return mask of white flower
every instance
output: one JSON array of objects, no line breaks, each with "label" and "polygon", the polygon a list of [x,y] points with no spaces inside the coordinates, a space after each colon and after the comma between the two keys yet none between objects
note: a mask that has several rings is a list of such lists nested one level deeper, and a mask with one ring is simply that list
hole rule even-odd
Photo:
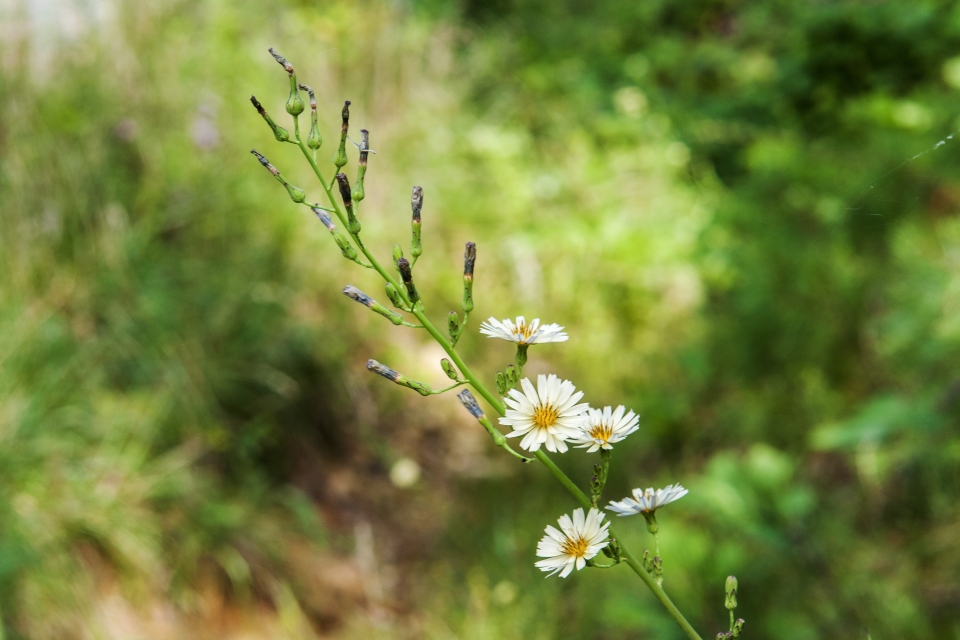
[{"label": "white flower", "polygon": [[661,489],[648,488],[644,490],[637,488],[632,491],[633,498],[627,497],[620,501],[611,501],[606,508],[617,513],[621,517],[639,514],[650,514],[657,509],[686,495],[688,491],[679,484],[673,484]]},{"label": "white flower", "polygon": [[590,408],[586,418],[580,425],[581,432],[573,439],[579,448],[589,447],[588,452],[593,452],[599,449],[612,449],[612,444],[619,442],[638,429],[639,417],[632,411],[626,412],[625,406],[620,405],[614,411],[609,405],[602,410]]},{"label": "white flower", "polygon": [[530,451],[537,451],[542,444],[551,452],[566,452],[568,448],[564,441],[579,434],[581,423],[588,408],[587,403],[577,404],[584,392],[575,392],[575,388],[570,381],[561,381],[554,373],[548,376],[540,374],[538,378],[537,390],[527,377],[520,381],[524,393],[512,388],[504,400],[508,407],[505,417],[499,418],[500,424],[513,427],[513,431],[505,435],[509,437],[524,436],[520,443],[521,448]]},{"label": "white flower", "polygon": [[548,577],[559,572],[560,577],[566,577],[575,569],[580,570],[586,565],[586,561],[592,558],[609,544],[608,533],[609,522],[601,523],[605,515],[596,509],[591,508],[585,518],[582,507],[573,511],[573,518],[565,514],[558,519],[561,531],[549,525],[544,529],[546,534],[538,543],[537,556],[547,558],[536,562],[535,566],[546,572],[549,571]]},{"label": "white flower", "polygon": [[540,326],[539,317],[527,325],[524,316],[518,316],[515,322],[508,319],[499,321],[492,317],[481,323],[480,333],[492,338],[498,338],[524,345],[552,342],[562,342],[568,340],[568,335],[563,331],[564,327],[554,324]]}]

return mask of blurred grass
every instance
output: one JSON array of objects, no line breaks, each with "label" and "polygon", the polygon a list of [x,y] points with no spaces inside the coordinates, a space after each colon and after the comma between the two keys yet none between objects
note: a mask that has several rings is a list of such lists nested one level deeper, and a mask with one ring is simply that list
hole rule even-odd
[{"label": "blurred grass", "polygon": [[[617,449],[609,494],[680,480],[693,492],[661,515],[668,590],[708,638],[723,627],[722,581],[731,572],[741,579],[740,611],[751,634],[802,638],[843,637],[960,637],[957,526],[956,350],[957,149],[952,141],[892,172],[904,159],[931,148],[955,126],[957,11],[950,3],[797,5],[777,2],[601,3],[588,14],[570,2],[386,3],[118,2],[0,5],[0,365],[0,612],[7,638],[151,637],[674,638],[678,632],[641,586],[620,570],[546,581],[531,566],[541,529],[572,505],[537,469],[516,469],[496,455],[450,397],[422,399],[369,378],[361,363],[371,356],[430,384],[442,381],[437,348],[370,315],[337,293],[348,282],[384,298],[371,274],[349,268],[315,220],[293,204],[247,152],[255,146],[316,201],[320,194],[295,150],[276,143],[246,99],[253,92],[280,121],[287,81],[265,49],[276,45],[319,94],[327,157],[332,154],[341,100],[353,100],[353,128],[369,127],[374,150],[361,216],[368,241],[381,256],[408,237],[409,187],[424,186],[424,253],[416,276],[435,319],[459,307],[459,262],[465,240],[479,243],[475,318],[524,314],[567,325],[570,343],[534,349],[528,369],[571,377],[593,405],[627,403],[643,414],[643,430]],[[489,379],[513,354],[471,331],[461,350]],[[417,460],[423,480],[406,489],[391,485],[388,470],[403,457]],[[578,481],[587,481],[590,463],[574,452],[561,460]],[[635,549],[649,544],[640,524],[621,528]]]}]

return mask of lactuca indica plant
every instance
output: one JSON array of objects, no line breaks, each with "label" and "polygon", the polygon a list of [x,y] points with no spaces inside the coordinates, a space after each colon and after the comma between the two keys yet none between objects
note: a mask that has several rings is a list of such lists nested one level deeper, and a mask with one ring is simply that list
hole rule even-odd
[{"label": "lactuca indica plant", "polygon": [[[371,150],[369,130],[361,129],[359,143],[349,137],[350,101],[342,105],[339,143],[331,161],[335,169],[328,179],[320,168],[318,152],[322,145],[315,90],[298,82],[293,65],[273,49],[268,50],[288,74],[290,91],[284,108],[292,118],[293,133],[277,124],[255,96],[250,100],[279,142],[295,145],[311,167],[324,194],[324,204],[310,201],[304,189],[293,185],[257,150],[251,152],[282,186],[294,203],[307,206],[327,229],[344,258],[379,274],[392,310],[351,284],[344,287],[343,294],[400,327],[426,331],[448,355],[439,362],[451,385],[437,390],[372,359],[367,362],[367,369],[427,397],[464,387],[456,396],[469,413],[489,434],[497,446],[523,463],[539,463],[566,488],[580,507],[558,518],[559,529],[549,525],[536,548],[536,567],[550,575],[565,578],[585,568],[611,568],[624,564],[640,578],[690,639],[701,638],[663,589],[664,570],[658,542],[657,510],[687,494],[679,483],[660,489],[634,489],[632,495],[600,507],[614,447],[639,429],[639,416],[624,406],[591,408],[572,382],[551,374],[538,376],[536,382],[522,376],[530,346],[564,342],[569,339],[562,326],[519,318],[499,320],[491,317],[480,325],[480,334],[516,344],[515,361],[496,374],[492,392],[466,364],[456,350],[474,308],[473,286],[477,249],[473,241],[465,244],[462,278],[463,294],[460,311],[449,311],[444,333],[430,320],[415,281],[415,264],[424,251],[421,234],[424,194],[420,186],[413,187],[411,198],[411,235],[407,256],[399,244],[392,246],[392,269],[385,268],[361,238],[360,206],[365,197],[364,184]],[[599,455],[588,491],[581,490],[546,454],[567,454],[571,445]],[[638,558],[617,535],[604,510],[623,518],[642,514],[653,541],[653,552],[647,550]],[[732,575],[725,584],[725,606],[730,613],[730,629],[717,635],[719,639],[740,637],[744,620],[735,618],[737,582]],[[357,174],[352,188],[346,172],[348,141],[358,149]],[[489,418],[473,393],[477,393],[510,431],[504,434]],[[308,108],[300,92],[308,94],[310,128],[306,138],[302,136],[300,118]],[[510,438],[519,438],[518,447],[528,456],[511,446]]]}]

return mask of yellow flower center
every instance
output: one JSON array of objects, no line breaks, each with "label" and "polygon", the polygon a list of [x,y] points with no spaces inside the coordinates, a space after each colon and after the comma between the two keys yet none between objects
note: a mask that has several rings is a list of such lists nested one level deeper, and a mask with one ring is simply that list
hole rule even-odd
[{"label": "yellow flower center", "polygon": [[579,558],[584,557],[586,553],[588,545],[587,540],[579,535],[578,537],[574,539],[566,538],[564,542],[561,546],[562,553],[568,556]]},{"label": "yellow flower center", "polygon": [[613,435],[613,430],[612,426],[605,423],[601,423],[591,427],[589,433],[592,438],[599,440],[606,443]]},{"label": "yellow flower center", "polygon": [[534,409],[533,422],[537,428],[544,429],[554,425],[559,417],[559,411],[552,405],[539,405]]},{"label": "yellow flower center", "polygon": [[522,336],[524,341],[528,340],[534,332],[532,326],[525,323],[521,323],[516,326],[516,332]]}]

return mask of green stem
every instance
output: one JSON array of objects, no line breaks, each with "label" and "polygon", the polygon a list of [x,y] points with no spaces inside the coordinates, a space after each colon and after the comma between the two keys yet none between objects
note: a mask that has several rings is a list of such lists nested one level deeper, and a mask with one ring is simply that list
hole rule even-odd
[{"label": "green stem", "polygon": [[[629,550],[625,547],[621,541],[621,549],[623,558],[631,568],[645,583],[658,599],[664,607],[691,640],[702,640],[695,630],[685,618],[666,593],[646,571]],[[610,530],[611,538],[615,534]]]}]

